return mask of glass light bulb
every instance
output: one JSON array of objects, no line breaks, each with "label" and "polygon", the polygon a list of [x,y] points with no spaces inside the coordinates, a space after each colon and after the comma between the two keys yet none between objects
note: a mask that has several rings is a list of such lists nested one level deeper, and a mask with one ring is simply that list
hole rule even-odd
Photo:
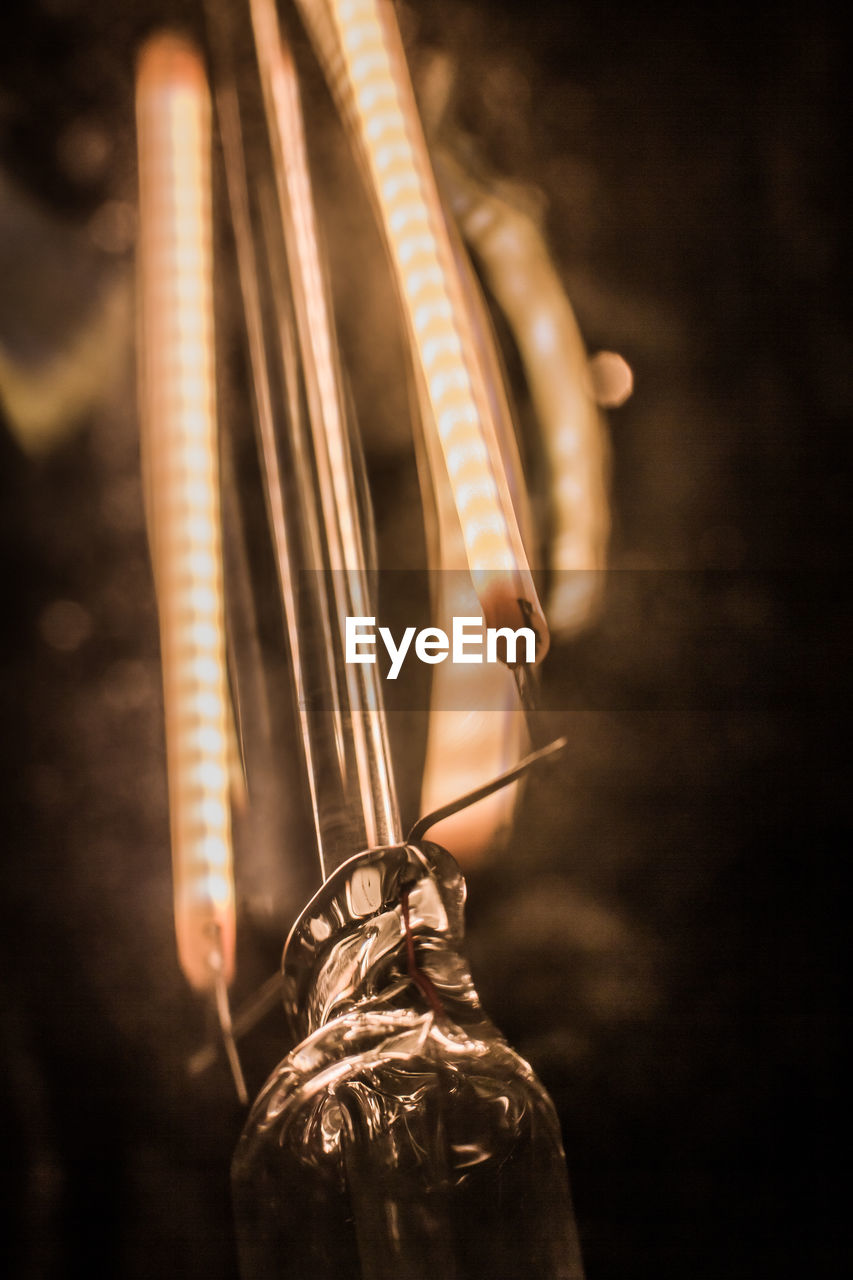
[{"label": "glass light bulb", "polygon": [[375,849],[344,864],[313,899],[292,932],[284,958],[286,1002],[302,1043],[276,1068],[254,1105],[233,1161],[233,1183],[243,1280],[481,1280],[582,1280],[583,1272],[557,1118],[552,1103],[528,1064],[510,1048],[483,1012],[461,951],[465,883],[450,855],[432,844]]}]

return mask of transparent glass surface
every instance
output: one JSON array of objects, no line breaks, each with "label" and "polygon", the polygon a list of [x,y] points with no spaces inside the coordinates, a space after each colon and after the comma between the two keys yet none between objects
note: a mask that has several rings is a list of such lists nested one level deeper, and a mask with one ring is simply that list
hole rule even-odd
[{"label": "transparent glass surface", "polygon": [[483,1013],[460,951],[465,884],[452,858],[434,845],[373,850],[346,863],[326,883],[296,924],[284,955],[286,1002],[302,1043],[275,1070],[255,1103],[235,1155],[232,1173],[243,1280],[324,1278],[488,1280],[579,1280],[583,1273],[557,1119],[552,1104],[528,1064],[509,1047]]}]

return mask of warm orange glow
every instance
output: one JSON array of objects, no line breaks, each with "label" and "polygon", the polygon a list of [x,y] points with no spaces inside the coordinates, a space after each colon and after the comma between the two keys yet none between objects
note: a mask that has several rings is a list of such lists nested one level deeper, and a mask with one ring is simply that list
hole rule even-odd
[{"label": "warm orange glow", "polygon": [[480,361],[451,240],[438,197],[392,7],[380,0],[299,0],[320,49],[329,77],[362,147],[391,260],[428,409],[425,426],[437,436],[456,504],[467,561],[488,626],[525,625],[520,599],[530,608],[528,622],[538,632],[537,662],[547,650],[547,628],[531,578],[501,458]]},{"label": "warm orange glow", "polygon": [[[522,713],[517,710],[507,713],[513,718],[509,721],[498,711],[464,712],[439,709],[431,720],[432,742],[444,744],[427,757],[421,801],[422,812],[428,813],[475,789],[515,764],[521,756]],[[494,853],[496,846],[511,829],[518,795],[517,782],[434,824],[427,838],[448,848],[464,870]],[[476,758],[477,768],[470,764]]]},{"label": "warm orange glow", "polygon": [[474,179],[450,154],[440,152],[441,170],[465,237],[477,257],[494,298],[505,315],[521,354],[533,403],[542,426],[550,474],[552,534],[549,556],[553,584],[547,603],[548,618],[554,634],[571,635],[589,622],[600,596],[610,524],[608,493],[608,447],[605,425],[598,407],[600,403],[620,404],[631,392],[631,372],[625,361],[611,353],[590,368],[585,347],[573,310],[552,262],[540,228],[522,198],[515,202]]},{"label": "warm orange glow", "polygon": [[[420,814],[432,813],[497,776],[518,762],[526,739],[525,713],[519,708],[514,676],[502,664],[460,665],[446,662],[433,668],[427,742],[420,802]],[[476,616],[477,598],[466,565],[465,549],[454,499],[439,452],[438,441],[428,436],[426,442],[433,480],[434,536],[428,540],[431,567],[437,570],[438,598],[433,601],[435,624],[450,632],[453,616]],[[463,866],[469,866],[487,854],[511,825],[519,787],[515,783],[442,820],[429,830],[429,836],[448,848]],[[522,517],[528,514],[522,504]],[[421,413],[425,412],[421,394]]]},{"label": "warm orange glow", "polygon": [[603,350],[596,353],[589,361],[589,372],[592,385],[592,392],[597,403],[604,408],[616,408],[621,406],[632,396],[634,385],[633,371],[625,358],[617,352]]},{"label": "warm orange glow", "polygon": [[146,44],[139,60],[136,96],[139,161],[140,422],[151,540],[160,619],[177,940],[181,965],[193,987],[211,990],[221,969],[229,980],[233,971],[234,899],[229,791],[230,741],[233,737],[226,679],[214,359],[211,185],[211,107],[203,63],[195,48],[176,36],[161,33]]},{"label": "warm orange glow", "polygon": [[[487,664],[461,668],[445,662],[434,669],[428,735],[420,805],[421,814],[433,812],[512,767],[522,755],[526,738],[525,714],[519,708],[513,676],[504,666]],[[464,868],[488,854],[511,825],[518,792],[517,782],[439,822],[429,832],[429,837],[448,848]],[[466,704],[478,708],[473,710],[455,709]],[[441,613],[437,625],[445,625]]]}]

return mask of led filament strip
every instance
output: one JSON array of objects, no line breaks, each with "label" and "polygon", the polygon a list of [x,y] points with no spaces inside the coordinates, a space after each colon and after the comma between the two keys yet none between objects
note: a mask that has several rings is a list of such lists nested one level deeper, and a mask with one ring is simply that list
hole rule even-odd
[{"label": "led filament strip", "polygon": [[537,635],[537,662],[548,649],[548,631],[530,573],[503,466],[472,325],[429,160],[393,10],[381,0],[297,0],[342,111],[359,142],[365,160],[406,319],[410,341],[429,410],[425,428],[436,432],[457,508],[466,557],[487,626],[532,626]]},{"label": "led filament strip", "polygon": [[181,965],[192,986],[199,990],[220,990],[233,974],[235,920],[229,780],[230,706],[226,672],[218,456],[215,392],[211,186],[211,108],[204,66],[196,50],[175,35],[154,36],[143,49],[138,66],[136,104],[139,153],[140,423],[149,526],[160,622],[177,942]]}]

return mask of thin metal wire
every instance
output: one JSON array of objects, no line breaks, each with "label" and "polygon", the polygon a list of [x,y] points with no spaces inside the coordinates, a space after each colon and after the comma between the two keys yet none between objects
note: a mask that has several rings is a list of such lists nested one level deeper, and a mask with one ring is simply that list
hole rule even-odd
[{"label": "thin metal wire", "polygon": [[[247,0],[248,28],[216,5],[208,6],[217,84],[217,103],[248,338],[260,459],[295,689],[298,727],[303,746],[322,877],[364,847],[400,842],[402,835],[378,670],[342,661],[345,616],[370,616],[368,565],[330,308],[327,301],[310,186],[295,71],[282,40],[274,7],[266,0]],[[237,76],[231,39],[235,31],[250,59]],[[249,141],[240,121],[244,111],[253,133]]]},{"label": "thin metal wire", "polygon": [[564,749],[569,741],[566,737],[562,737],[527,755],[515,766],[482,786],[471,791],[418,820],[412,827],[407,836],[407,843],[416,843],[437,823],[474,804],[517,780],[532,767]]},{"label": "thin metal wire", "polygon": [[[424,816],[412,826],[406,837],[406,844],[418,844],[430,829],[442,821],[516,781],[532,768],[556,755],[566,747],[569,739],[561,737],[524,757],[518,764],[477,789],[470,791],[446,805]],[[282,975],[276,971],[234,1016],[231,1035],[237,1040],[251,1030],[282,1000]],[[218,1047],[207,1044],[191,1058],[188,1069],[191,1075],[201,1075],[215,1063]]]},{"label": "thin metal wire", "polygon": [[[320,257],[296,75],[290,53],[280,34],[273,0],[249,0],[281,208],[285,216],[285,234],[295,305],[298,335],[309,400],[309,421],[318,476],[321,514],[340,626],[346,616],[370,616],[366,556],[362,535],[330,309],[328,305]],[[369,846],[397,843],[402,833],[377,667],[369,664],[346,664],[344,670],[361,803]]]}]

